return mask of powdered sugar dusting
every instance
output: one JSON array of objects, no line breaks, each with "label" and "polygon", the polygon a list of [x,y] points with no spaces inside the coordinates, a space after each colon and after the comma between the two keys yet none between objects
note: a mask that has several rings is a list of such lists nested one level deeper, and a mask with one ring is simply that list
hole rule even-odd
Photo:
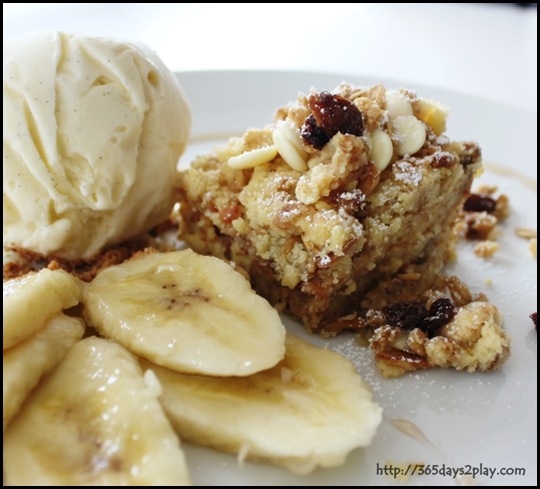
[{"label": "powdered sugar dusting", "polygon": [[395,175],[396,179],[405,183],[411,185],[418,187],[422,180],[422,175],[419,167],[415,166],[410,163],[406,161],[397,161],[394,166],[396,168]]}]

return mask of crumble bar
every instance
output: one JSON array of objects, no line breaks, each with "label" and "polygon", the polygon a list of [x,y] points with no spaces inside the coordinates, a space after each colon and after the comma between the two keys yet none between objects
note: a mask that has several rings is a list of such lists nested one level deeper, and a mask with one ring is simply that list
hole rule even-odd
[{"label": "crumble bar", "polygon": [[410,300],[428,290],[446,264],[454,255],[455,238],[452,227],[481,165],[481,151],[476,143],[452,141],[444,135],[447,110],[436,102],[426,100],[407,90],[388,90],[380,85],[364,88],[343,84],[331,92],[315,92],[277,110],[273,123],[262,129],[250,129],[241,137],[232,139],[218,152],[197,157],[188,169],[178,172],[177,197],[180,204],[179,237],[196,251],[234,261],[248,272],[254,288],[276,306],[299,318],[308,330],[332,333],[330,325],[340,318],[383,307],[398,300]]},{"label": "crumble bar", "polygon": [[500,369],[510,355],[510,338],[502,327],[502,317],[498,308],[489,302],[484,294],[472,294],[467,286],[455,276],[441,276],[434,284],[434,288],[429,290],[417,300],[408,302],[397,302],[384,307],[382,311],[369,311],[358,323],[361,332],[360,339],[368,333],[367,341],[374,352],[376,366],[385,377],[396,377],[408,372],[435,367],[452,368],[469,372],[480,371],[488,372]]}]

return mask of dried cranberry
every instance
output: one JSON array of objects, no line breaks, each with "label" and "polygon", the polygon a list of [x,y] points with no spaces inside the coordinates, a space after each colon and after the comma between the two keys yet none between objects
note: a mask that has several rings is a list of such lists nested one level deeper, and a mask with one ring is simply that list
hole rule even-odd
[{"label": "dried cranberry", "polygon": [[383,308],[382,311],[388,324],[393,327],[398,327],[403,329],[410,330],[421,326],[428,313],[426,308],[421,301],[406,301],[388,305]]},{"label": "dried cranberry", "polygon": [[322,149],[330,139],[320,127],[316,123],[314,116],[311,113],[305,120],[300,132],[301,137],[305,142],[313,147],[318,150]]},{"label": "dried cranberry", "polygon": [[493,213],[496,209],[497,202],[491,197],[487,195],[475,194],[471,194],[466,200],[463,207],[465,211],[469,211],[480,212],[484,211],[488,213]]},{"label": "dried cranberry", "polygon": [[534,324],[536,330],[537,328],[537,312],[534,312],[529,316],[532,320]]},{"label": "dried cranberry", "polygon": [[436,336],[437,331],[454,317],[456,312],[455,308],[450,299],[446,298],[440,298],[433,302],[429,309],[428,316],[424,319],[422,324],[420,327],[423,331],[427,333],[430,338]]},{"label": "dried cranberry", "polygon": [[326,91],[311,94],[308,100],[308,105],[312,112],[312,114],[306,118],[301,130],[301,135],[305,142],[311,145],[316,149],[321,149],[333,136],[339,132],[356,136],[362,136],[364,129],[362,114],[356,106],[350,101],[339,95],[332,94]]}]

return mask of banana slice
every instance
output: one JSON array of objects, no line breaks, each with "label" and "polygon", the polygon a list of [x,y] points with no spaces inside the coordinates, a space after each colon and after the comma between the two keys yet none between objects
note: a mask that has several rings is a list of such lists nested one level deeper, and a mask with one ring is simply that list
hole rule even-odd
[{"label": "banana slice", "polygon": [[156,363],[176,371],[222,376],[244,376],[273,366],[283,358],[285,330],[277,312],[262,298],[256,295],[245,278],[230,266],[217,258],[199,255],[188,249],[180,251],[142,255],[122,264],[103,270],[88,286],[85,297],[86,313],[90,321],[102,335],[114,339],[133,352]]},{"label": "banana slice", "polygon": [[61,313],[49,321],[43,329],[21,343],[3,353],[3,425],[4,429],[19,409],[25,399],[38,383],[42,376],[53,369],[64,358],[71,347],[83,337],[84,327],[80,319],[68,317]]},{"label": "banana slice", "polygon": [[80,283],[75,277],[60,269],[56,270],[43,269],[38,272],[28,274],[22,277],[5,281],[3,285],[3,350],[8,349],[30,336],[44,327],[45,323],[64,309],[70,308],[78,303],[82,294],[82,287]]},{"label": "banana slice", "polygon": [[104,339],[92,337],[80,341],[71,349],[65,359],[46,380],[31,394],[20,413],[7,428],[4,434],[4,485],[70,485],[189,485],[189,479],[183,453],[178,439],[158,402],[159,382],[146,382],[134,357],[121,346]]},{"label": "banana slice", "polygon": [[143,360],[143,368],[153,369],[163,388],[161,401],[167,415],[183,439],[256,460],[267,461],[287,468],[296,473],[307,474],[317,467],[331,467],[343,464],[348,453],[355,448],[369,445],[382,418],[380,407],[371,400],[371,393],[348,360],[335,352],[315,347],[288,334],[286,345],[287,349],[285,359],[272,369],[244,378],[216,378],[182,374],[154,366]]}]

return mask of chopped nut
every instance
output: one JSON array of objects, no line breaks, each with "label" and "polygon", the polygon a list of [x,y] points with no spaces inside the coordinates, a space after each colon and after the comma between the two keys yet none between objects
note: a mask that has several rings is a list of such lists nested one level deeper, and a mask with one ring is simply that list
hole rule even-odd
[{"label": "chopped nut", "polygon": [[496,204],[496,208],[494,214],[497,218],[500,221],[505,219],[509,216],[510,212],[509,198],[505,194],[501,194],[497,199]]},{"label": "chopped nut", "polygon": [[533,238],[537,238],[537,230],[529,228],[517,228],[515,231],[516,235],[519,237],[527,239]]},{"label": "chopped nut", "polygon": [[474,251],[477,256],[484,258],[488,258],[494,256],[495,252],[499,250],[499,244],[494,241],[488,240],[479,242],[474,248]]},{"label": "chopped nut", "polygon": [[487,239],[490,234],[495,228],[497,223],[497,219],[495,216],[484,211],[485,212],[474,212],[466,213],[464,220],[467,226],[466,238],[472,240],[478,240]]},{"label": "chopped nut", "polygon": [[470,303],[473,299],[472,295],[469,289],[465,283],[461,281],[458,277],[454,276],[445,277],[444,284],[448,291],[452,300],[453,304],[457,307],[461,307],[466,305]]},{"label": "chopped nut", "polygon": [[386,377],[397,377],[408,371],[415,371],[421,369],[425,369],[430,367],[430,365],[426,359],[413,353],[400,350],[395,350],[387,350],[376,353],[375,358],[382,374]]},{"label": "chopped nut", "polygon": [[427,335],[420,328],[416,328],[411,331],[407,339],[407,345],[410,350],[414,353],[421,356],[425,357],[427,355],[425,347],[428,341]]},{"label": "chopped nut", "polygon": [[376,329],[373,334],[369,341],[371,349],[372,349],[378,352],[381,352],[394,345],[400,333],[400,329],[386,325],[384,325]]}]

